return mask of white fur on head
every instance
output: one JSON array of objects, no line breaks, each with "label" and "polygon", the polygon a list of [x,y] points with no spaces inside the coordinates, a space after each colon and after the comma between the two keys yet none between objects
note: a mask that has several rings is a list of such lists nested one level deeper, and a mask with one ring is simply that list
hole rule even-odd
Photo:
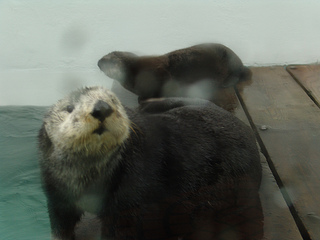
[{"label": "white fur on head", "polygon": [[[64,152],[69,154],[80,153],[89,156],[94,155],[96,156],[101,154],[106,155],[110,154],[126,140],[129,136],[130,122],[122,105],[115,95],[107,89],[102,87],[90,87],[77,90],[73,92],[63,99],[59,101],[53,106],[44,120],[44,125],[47,133],[54,147],[55,151]],[[91,115],[94,105],[100,100],[106,102],[114,111],[102,123]],[[102,124],[106,130],[101,134],[94,133]],[[73,108],[72,112],[68,112],[68,108]]]}]

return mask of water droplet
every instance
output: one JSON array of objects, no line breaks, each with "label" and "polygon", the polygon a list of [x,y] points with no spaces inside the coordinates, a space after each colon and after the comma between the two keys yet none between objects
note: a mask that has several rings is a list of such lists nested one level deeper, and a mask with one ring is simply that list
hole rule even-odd
[{"label": "water droplet", "polygon": [[266,125],[262,125],[261,127],[260,125],[260,130],[264,131],[268,130],[268,127]]}]

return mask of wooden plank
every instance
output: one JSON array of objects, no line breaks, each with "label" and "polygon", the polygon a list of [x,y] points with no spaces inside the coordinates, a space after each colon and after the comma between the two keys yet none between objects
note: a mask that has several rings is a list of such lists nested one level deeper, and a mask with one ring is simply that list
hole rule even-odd
[{"label": "wooden plank", "polygon": [[[262,175],[262,179],[261,186],[259,191],[262,208],[263,209],[264,233],[263,239],[267,240],[276,239],[288,239],[297,240],[302,238],[293,218],[289,210],[286,206],[286,203],[282,196],[279,188],[273,175],[263,154],[261,152]],[[248,119],[243,109],[237,100],[237,107],[234,111],[235,116],[237,117],[249,126],[251,126]]]},{"label": "wooden plank", "polygon": [[[253,81],[252,85],[244,90],[241,96],[258,130],[262,140],[285,188],[284,192],[288,193],[294,207],[312,239],[320,239],[320,175],[320,111],[311,100],[283,67],[270,67],[266,68],[253,68]],[[303,224],[301,228],[303,231]]]},{"label": "wooden plank", "polygon": [[287,71],[301,84],[308,94],[316,100],[316,104],[320,107],[320,65],[299,65],[295,66],[289,66],[287,67]]}]

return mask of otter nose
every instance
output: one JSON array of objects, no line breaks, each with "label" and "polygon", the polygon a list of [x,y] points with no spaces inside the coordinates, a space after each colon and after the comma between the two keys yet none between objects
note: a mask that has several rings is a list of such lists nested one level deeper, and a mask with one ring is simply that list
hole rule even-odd
[{"label": "otter nose", "polygon": [[94,106],[93,111],[91,113],[92,116],[102,122],[104,121],[106,117],[110,116],[113,111],[109,104],[103,101],[99,100]]}]

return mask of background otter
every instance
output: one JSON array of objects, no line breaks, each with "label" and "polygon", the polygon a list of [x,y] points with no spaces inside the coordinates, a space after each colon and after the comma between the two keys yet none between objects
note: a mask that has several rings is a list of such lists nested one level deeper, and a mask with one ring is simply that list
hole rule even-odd
[{"label": "background otter", "polygon": [[[44,122],[39,134],[39,146],[41,154],[40,165],[45,192],[48,200],[48,207],[53,239],[73,239],[75,226],[84,212],[90,212],[97,215],[101,220],[102,239],[122,239],[126,237],[133,239],[151,239],[149,230],[154,234],[154,226],[163,229],[163,238],[172,237],[188,237],[198,239],[199,235],[191,235],[198,230],[197,226],[211,226],[208,215],[198,217],[193,208],[199,207],[205,214],[218,207],[234,200],[232,193],[246,195],[243,187],[237,187],[242,182],[251,189],[257,190],[260,184],[261,170],[258,150],[251,129],[231,114],[208,101],[200,100],[169,99],[147,102],[139,109],[133,110],[122,106],[113,93],[100,86],[77,90],[55,104],[44,118]],[[197,222],[192,228],[186,223],[187,232],[175,231],[171,227],[176,220],[163,221],[171,214],[183,211],[189,213],[181,218]],[[149,216],[153,216],[152,229]]]},{"label": "background otter", "polygon": [[139,100],[144,100],[148,98],[169,97],[199,97],[214,101],[217,89],[229,87],[234,85],[240,81],[251,79],[251,73],[250,69],[244,66],[241,60],[232,50],[221,44],[202,44],[178,50],[159,56],[138,56],[130,52],[122,52],[116,51],[108,54],[99,60],[98,65],[101,70],[109,77],[118,81],[123,87],[139,96]]}]

